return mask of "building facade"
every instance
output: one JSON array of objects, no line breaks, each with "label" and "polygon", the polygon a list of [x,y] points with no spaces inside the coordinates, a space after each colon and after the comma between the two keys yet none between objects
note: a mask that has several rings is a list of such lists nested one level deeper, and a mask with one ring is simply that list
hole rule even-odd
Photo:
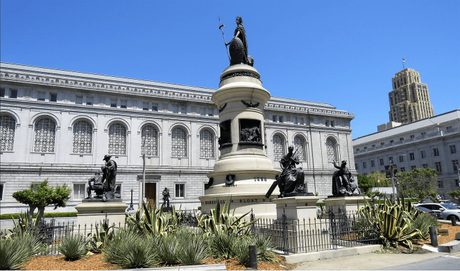
[{"label": "building facade", "polygon": [[395,74],[395,77],[392,78],[392,85],[393,89],[389,94],[390,111],[389,112],[389,121],[391,122],[408,123],[434,116],[433,106],[431,105],[429,93],[427,84],[421,82],[420,76],[419,72],[409,68],[407,68]]},{"label": "building facade", "polygon": [[[218,142],[219,135],[218,110],[211,100],[213,89],[45,68],[6,63],[1,63],[0,78],[0,120],[1,136],[0,201],[2,214],[26,211],[25,206],[15,201],[11,194],[47,179],[51,185],[66,184],[73,189],[66,210],[71,211],[86,195],[87,180],[103,165],[103,156],[109,153],[118,165],[117,183],[123,201],[130,204],[132,191],[135,208],[139,201],[143,175],[143,154],[145,154],[145,196],[150,202],[161,203],[163,189],[167,187],[170,191],[172,204],[183,209],[194,209],[200,205],[198,197],[204,194],[205,185],[208,181],[207,174],[211,171],[220,154]],[[277,168],[281,157],[287,152],[288,145],[295,145],[302,161],[300,165],[306,173],[306,181],[309,191],[324,196],[331,195],[331,180],[334,169],[331,160],[347,160],[353,173],[354,163],[350,122],[355,116],[328,104],[291,99],[272,97],[265,107],[265,147],[267,154]]]},{"label": "building facade", "polygon": [[452,199],[446,192],[460,189],[459,184],[459,170],[458,166],[460,159],[460,109],[449,112],[425,119],[417,121],[361,137],[353,140],[353,144],[355,160],[355,167],[359,174],[371,174],[376,171],[385,172],[385,166],[392,164],[396,164],[399,171],[410,171],[415,168],[431,168],[438,171],[438,194],[445,199]]}]

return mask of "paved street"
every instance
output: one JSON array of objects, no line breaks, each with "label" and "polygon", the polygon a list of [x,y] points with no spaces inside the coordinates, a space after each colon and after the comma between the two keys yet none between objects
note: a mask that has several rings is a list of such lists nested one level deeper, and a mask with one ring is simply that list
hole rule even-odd
[{"label": "paved street", "polygon": [[[453,257],[447,253],[406,254],[385,254],[367,253],[369,254],[364,254],[346,257],[306,262],[301,263],[295,270],[411,270],[424,269],[421,267],[431,267],[432,270],[451,270],[454,265],[456,271],[460,265],[460,259],[459,254]],[[429,261],[436,263],[432,265],[428,265]],[[442,269],[437,268],[442,266]]]}]

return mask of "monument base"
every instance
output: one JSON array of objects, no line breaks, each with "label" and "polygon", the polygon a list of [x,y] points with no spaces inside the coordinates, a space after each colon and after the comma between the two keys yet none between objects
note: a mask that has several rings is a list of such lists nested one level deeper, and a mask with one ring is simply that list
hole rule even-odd
[{"label": "monument base", "polygon": [[317,196],[297,196],[295,197],[289,197],[273,199],[272,201],[276,204],[277,216],[277,220],[282,220],[285,214],[287,220],[294,220],[313,219],[317,218],[317,208],[316,204],[320,198]]},{"label": "monument base", "polygon": [[[240,216],[248,212],[252,211],[256,218],[270,218],[272,219],[276,218],[276,204],[272,202],[272,198],[267,199],[264,194],[247,194],[243,195],[239,194],[227,194],[223,195],[207,195],[199,197],[203,213],[209,214],[211,209],[215,209],[217,200],[222,205],[229,201],[230,201],[230,208],[232,213],[235,209],[235,216]],[[245,219],[246,221],[249,220],[249,214]]]},{"label": "monument base", "polygon": [[78,224],[82,227],[85,225],[89,226],[98,224],[104,220],[104,219],[108,219],[111,226],[114,222],[117,227],[119,226],[124,226],[125,222],[125,211],[128,207],[128,205],[120,200],[115,201],[106,202],[96,201],[98,202],[90,201],[80,203],[75,207],[78,212],[77,217],[77,226]]},{"label": "monument base", "polygon": [[361,208],[365,206],[365,201],[371,199],[367,197],[361,195],[358,195],[354,196],[350,196],[336,197],[338,196],[329,197],[323,201],[325,202],[326,210],[331,210],[335,213],[338,214],[341,212],[349,213],[350,212],[354,213],[356,212]]}]

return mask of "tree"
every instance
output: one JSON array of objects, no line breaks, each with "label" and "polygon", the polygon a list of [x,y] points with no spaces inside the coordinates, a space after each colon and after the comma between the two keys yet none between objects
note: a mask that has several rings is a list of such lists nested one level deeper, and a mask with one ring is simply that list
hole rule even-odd
[{"label": "tree", "polygon": [[69,194],[71,193],[71,189],[65,184],[61,186],[51,187],[48,186],[48,179],[37,185],[32,183],[29,189],[15,192],[12,196],[19,202],[25,204],[29,205],[29,221],[32,221],[32,217],[35,209],[38,209],[38,213],[36,223],[37,225],[43,217],[45,207],[49,205],[54,204],[55,208],[60,207],[65,207],[66,202],[69,198]]},{"label": "tree", "polygon": [[460,203],[460,190],[455,190],[457,191],[452,191],[446,193],[449,194],[451,196]]},{"label": "tree", "polygon": [[426,198],[430,198],[433,202],[437,202],[437,176],[438,172],[436,170],[429,168],[416,168],[409,172],[398,172],[398,192],[399,196],[406,198],[413,198],[422,203]]},{"label": "tree", "polygon": [[358,175],[358,186],[362,188],[363,192],[367,192],[370,188],[377,187],[386,187],[391,186],[391,185],[386,178],[385,173],[381,173],[377,171],[375,171],[375,172],[369,175]]}]

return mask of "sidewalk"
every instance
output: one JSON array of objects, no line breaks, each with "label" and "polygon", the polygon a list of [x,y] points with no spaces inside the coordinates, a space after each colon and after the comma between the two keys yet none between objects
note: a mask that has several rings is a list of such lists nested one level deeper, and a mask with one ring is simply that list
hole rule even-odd
[{"label": "sidewalk", "polygon": [[309,262],[302,262],[293,270],[373,270],[377,269],[390,268],[393,266],[397,266],[421,261],[449,255],[448,253],[436,253],[414,254],[388,254],[366,253],[368,254],[363,254],[338,258],[320,260]]}]

